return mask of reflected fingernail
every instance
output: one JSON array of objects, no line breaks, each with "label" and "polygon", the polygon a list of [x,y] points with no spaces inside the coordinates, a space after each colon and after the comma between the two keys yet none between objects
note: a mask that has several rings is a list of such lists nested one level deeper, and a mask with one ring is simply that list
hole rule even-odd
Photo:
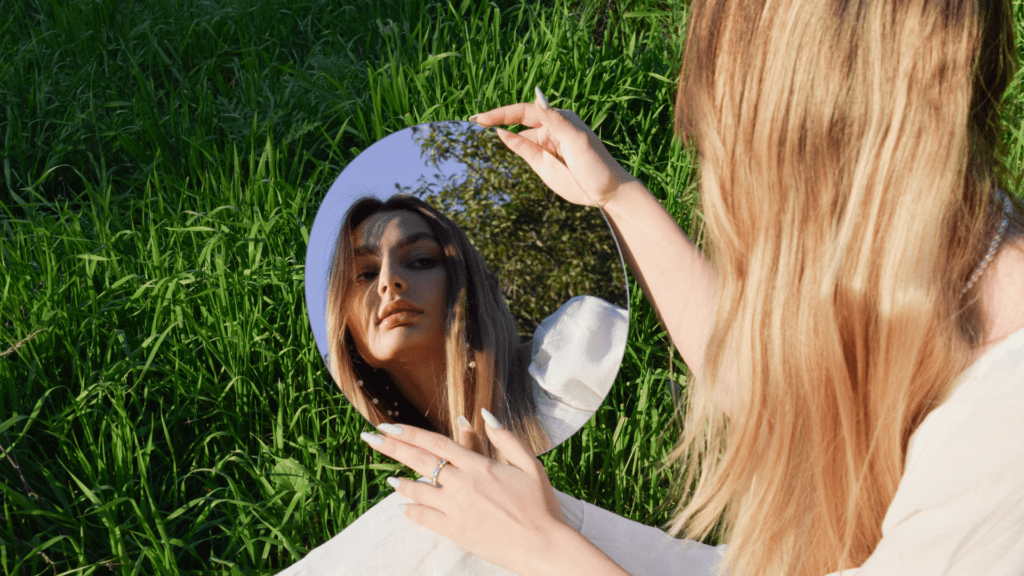
[{"label": "reflected fingernail", "polygon": [[535,92],[537,103],[542,109],[547,110],[551,108],[549,103],[541,89],[537,86],[535,88]]},{"label": "reflected fingernail", "polygon": [[401,480],[397,478],[393,477],[387,477],[386,481],[393,489],[397,490],[401,484]]},{"label": "reflected fingernail", "polygon": [[359,435],[364,441],[373,446],[381,446],[384,441],[383,437],[376,434],[364,432]]},{"label": "reflected fingernail", "polygon": [[383,423],[377,426],[378,430],[384,433],[397,436],[402,434],[404,430],[401,426],[395,424],[389,423]]},{"label": "reflected fingernail", "polygon": [[481,407],[481,413],[487,425],[494,429],[500,429],[501,425],[493,414],[486,409]]},{"label": "reflected fingernail", "polygon": [[471,423],[464,416],[460,415],[458,418],[458,426],[461,428],[471,428]]}]

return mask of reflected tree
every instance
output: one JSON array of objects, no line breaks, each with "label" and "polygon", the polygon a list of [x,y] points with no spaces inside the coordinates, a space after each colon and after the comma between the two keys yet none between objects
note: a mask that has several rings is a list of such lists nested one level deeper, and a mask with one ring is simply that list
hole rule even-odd
[{"label": "reflected tree", "polygon": [[420,146],[427,165],[436,169],[452,160],[463,163],[467,169],[449,177],[439,170],[433,177],[422,176],[416,186],[398,187],[398,191],[420,197],[447,215],[462,228],[501,282],[505,296],[523,334],[532,334],[541,321],[571,297],[586,294],[597,296],[621,307],[626,307],[625,280],[613,238],[599,210],[570,204],[553,193],[521,158],[510,151],[491,130],[463,122],[436,122],[413,128],[413,138]]}]

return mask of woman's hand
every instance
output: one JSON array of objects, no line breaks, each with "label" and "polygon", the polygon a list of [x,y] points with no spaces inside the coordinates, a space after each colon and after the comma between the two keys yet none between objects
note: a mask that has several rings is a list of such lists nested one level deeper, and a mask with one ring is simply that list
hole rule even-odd
[{"label": "woman's hand", "polygon": [[499,130],[498,135],[512,151],[521,156],[552,190],[570,202],[600,207],[612,228],[624,257],[691,371],[699,375],[712,326],[717,295],[718,275],[710,263],[687,237],[653,194],[614,160],[594,133],[572,111],[550,108],[541,92],[537,89],[537,101],[531,104],[521,103],[495,109],[469,118],[484,126],[518,123],[531,127],[517,135]]},{"label": "woman's hand", "polygon": [[550,108],[541,90],[536,87],[537,99],[535,103],[522,103],[505,106],[472,116],[471,120],[485,126],[520,124],[532,127],[517,134],[498,129],[498,136],[513,152],[522,157],[551,189],[569,202],[603,208],[614,196],[622,185],[636,180],[628,171],[615,161],[597,136],[573,111]]},{"label": "woman's hand", "polygon": [[[441,458],[449,462],[438,473],[438,487],[422,482],[388,479],[398,492],[417,502],[408,506],[404,515],[414,522],[442,534],[477,556],[518,573],[533,572],[532,563],[556,553],[550,548],[569,527],[563,522],[561,508],[541,463],[513,434],[499,425],[495,429],[489,422],[485,427],[488,437],[509,464],[504,464],[484,457],[446,437],[411,426],[387,424],[378,427],[386,436],[367,434],[361,435],[374,449],[407,465],[426,478],[431,478]],[[484,419],[497,424],[488,411]]]}]

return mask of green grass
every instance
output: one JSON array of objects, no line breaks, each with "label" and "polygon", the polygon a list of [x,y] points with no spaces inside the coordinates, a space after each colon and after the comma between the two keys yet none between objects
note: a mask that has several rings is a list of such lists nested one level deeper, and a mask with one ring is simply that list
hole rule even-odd
[{"label": "green grass", "polygon": [[[615,156],[659,196],[687,230],[696,222],[692,161],[671,136],[672,100],[681,51],[685,6],[649,0],[606,2],[455,2],[443,5],[413,0],[287,1],[275,0],[112,2],[0,2],[11,18],[0,23],[0,137],[3,143],[0,212],[0,433],[0,569],[12,574],[225,572],[272,573],[298,560],[391,492],[383,480],[399,467],[369,451],[356,436],[368,426],[337,392],[316,352],[303,303],[303,257],[315,210],[333,179],[358,153],[386,134],[426,121],[457,119],[504,104],[532,99],[532,86],[542,85],[553,105],[573,109],[601,135]],[[670,518],[670,472],[658,467],[677,433],[667,379],[686,375],[678,357],[671,371],[669,341],[634,284],[630,341],[620,376],[604,406],[579,434],[543,458],[556,488],[644,523],[659,524]],[[1008,111],[1011,168],[1019,174],[1024,153],[1022,90],[1015,83]]]}]

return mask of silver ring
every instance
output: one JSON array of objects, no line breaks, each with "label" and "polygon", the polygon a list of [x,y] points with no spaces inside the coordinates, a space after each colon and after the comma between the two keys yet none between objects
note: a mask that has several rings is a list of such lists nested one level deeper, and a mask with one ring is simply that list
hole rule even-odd
[{"label": "silver ring", "polygon": [[431,480],[431,484],[435,487],[440,487],[437,481],[438,476],[445,465],[446,466],[448,463],[447,459],[441,458],[438,463],[433,472]]}]

